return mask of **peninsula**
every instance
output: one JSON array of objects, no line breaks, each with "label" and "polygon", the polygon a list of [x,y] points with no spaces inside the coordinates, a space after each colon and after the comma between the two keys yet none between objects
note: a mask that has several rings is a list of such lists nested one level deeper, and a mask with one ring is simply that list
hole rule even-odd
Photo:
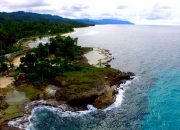
[{"label": "peninsula", "polygon": [[[15,51],[11,50],[9,54],[4,54],[10,50],[6,47],[5,47],[2,53],[1,59],[0,70],[0,108],[0,123],[3,129],[17,126],[7,122],[18,117],[22,117],[25,115],[30,115],[33,108],[44,105],[58,107],[62,105],[66,106],[64,110],[71,111],[86,110],[88,104],[91,104],[98,109],[103,109],[110,105],[115,101],[116,95],[118,93],[117,89],[120,84],[124,83],[128,80],[131,80],[134,74],[130,72],[122,72],[113,68],[108,64],[112,59],[112,57],[108,50],[77,46],[78,38],[73,38],[66,36],[57,35],[50,38],[48,43],[44,44],[40,43],[36,48],[29,48],[28,41],[36,41],[36,36],[21,40],[15,44],[9,45],[9,47],[16,46],[20,49]],[[92,53],[100,56],[93,60],[93,64],[89,61],[93,58],[87,56]],[[27,118],[21,122],[28,122]],[[44,34],[40,36],[47,36],[47,35]]]}]

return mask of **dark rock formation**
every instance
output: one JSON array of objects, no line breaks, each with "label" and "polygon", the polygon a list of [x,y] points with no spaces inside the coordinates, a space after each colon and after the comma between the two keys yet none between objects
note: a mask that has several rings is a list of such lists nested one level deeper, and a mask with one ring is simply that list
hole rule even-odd
[{"label": "dark rock formation", "polygon": [[[62,85],[62,78],[60,77],[56,77],[54,83],[58,86],[60,86],[60,89],[56,92],[55,96],[58,101],[66,101],[69,105],[79,107],[81,108],[89,104],[93,104],[95,107],[100,109],[104,108],[113,103],[115,99],[115,95],[117,94],[117,86],[120,84],[125,82],[126,81],[131,79],[131,76],[135,75],[132,73],[126,73],[118,71],[114,71],[116,72],[111,72],[107,74],[102,76],[93,83],[90,91],[83,91],[83,90],[78,92],[67,86],[71,84],[72,83],[65,83],[65,85]],[[78,89],[78,84],[77,87]],[[64,80],[63,82],[65,82]],[[59,85],[58,84],[59,82]]]}]

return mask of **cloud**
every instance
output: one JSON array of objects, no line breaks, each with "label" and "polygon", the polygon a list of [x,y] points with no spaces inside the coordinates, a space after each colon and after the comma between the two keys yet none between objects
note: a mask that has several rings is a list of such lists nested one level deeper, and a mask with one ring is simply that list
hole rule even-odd
[{"label": "cloud", "polygon": [[70,7],[72,11],[82,11],[89,8],[88,6],[80,5],[75,5],[71,7]]},{"label": "cloud", "polygon": [[165,10],[168,9],[173,9],[169,6],[161,6],[157,7],[157,8]]},{"label": "cloud", "polygon": [[162,6],[158,4],[157,4],[153,6],[152,10],[155,11],[159,12],[160,11],[168,11],[172,9],[172,7],[170,6]]},{"label": "cloud", "polygon": [[169,19],[172,15],[172,11],[171,10],[172,8],[168,6],[165,6],[155,5],[150,12],[150,13],[145,14],[148,16],[144,17],[149,20],[154,20],[165,19]]},{"label": "cloud", "polygon": [[92,16],[87,13],[81,13],[80,16],[80,18],[87,18],[89,19],[94,18]]},{"label": "cloud", "polygon": [[41,13],[47,13],[55,15],[59,15],[63,17],[72,18],[89,18],[94,19],[107,18],[126,19],[133,22],[137,24],[180,24],[180,11],[179,4],[180,4],[179,0],[151,0],[147,1],[143,0],[135,0],[137,1],[131,0],[88,0],[1,0],[0,9],[0,11],[5,11],[9,12],[14,11],[27,11]]},{"label": "cloud", "polygon": [[172,15],[169,13],[162,14],[164,15],[157,13],[153,12],[148,16],[145,18],[148,20],[157,20],[162,19],[160,20],[165,19],[166,19]]},{"label": "cloud", "polygon": [[116,8],[122,10],[123,9],[127,9],[128,7],[124,5],[120,5]]},{"label": "cloud", "polygon": [[6,6],[10,9],[14,9],[12,10],[17,9],[23,8],[30,9],[36,7],[48,6],[49,4],[45,2],[47,1],[41,0],[28,0],[24,1],[18,0],[13,1],[7,0],[6,2]]},{"label": "cloud", "polygon": [[64,11],[70,12],[71,10],[72,13],[77,12],[81,12],[89,8],[88,6],[80,5],[75,5],[71,6],[64,6],[59,10]]},{"label": "cloud", "polygon": [[4,7],[8,5],[7,1],[3,0],[1,0],[1,2],[0,7]]},{"label": "cloud", "polygon": [[89,7],[89,6],[78,4],[76,5],[68,6],[64,6],[60,8],[57,14],[61,16],[66,17],[68,16],[70,18],[86,18],[88,15],[88,17],[91,16],[86,13],[84,13],[86,9],[87,10]]}]

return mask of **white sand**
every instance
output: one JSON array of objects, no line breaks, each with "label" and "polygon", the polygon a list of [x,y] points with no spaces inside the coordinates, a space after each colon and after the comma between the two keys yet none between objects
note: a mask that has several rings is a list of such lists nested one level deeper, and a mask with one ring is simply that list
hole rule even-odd
[{"label": "white sand", "polygon": [[87,53],[84,55],[87,59],[89,64],[97,67],[104,67],[107,62],[112,59],[112,57],[107,50],[102,49],[98,48],[93,48],[93,51],[91,51]]},{"label": "white sand", "polygon": [[31,40],[29,43],[29,47],[32,48],[37,47],[40,43],[45,44],[51,42],[49,41],[51,37],[55,37],[53,36],[45,36],[47,37],[43,37],[40,39],[38,38],[34,41]]},{"label": "white sand", "polygon": [[12,77],[0,77],[0,88],[5,88],[9,85],[14,82],[14,78]]},{"label": "white sand", "polygon": [[[51,36],[47,36],[40,38],[42,39],[38,38],[34,41],[31,41],[33,40],[28,41],[29,47],[32,48],[37,47],[40,43],[45,44],[50,42],[50,38],[56,37],[53,35]],[[77,33],[76,27],[73,32],[62,34],[62,36],[66,36],[73,35],[71,34]]]},{"label": "white sand", "polygon": [[19,56],[18,56],[14,58],[12,63],[13,63],[15,67],[18,67],[19,66],[21,62],[20,63],[20,58],[25,56],[26,55],[21,55]]}]

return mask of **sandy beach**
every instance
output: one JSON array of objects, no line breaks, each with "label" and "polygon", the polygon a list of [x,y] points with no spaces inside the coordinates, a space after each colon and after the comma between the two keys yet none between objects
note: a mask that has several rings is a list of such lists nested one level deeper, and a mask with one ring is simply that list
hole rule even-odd
[{"label": "sandy beach", "polygon": [[14,82],[14,78],[12,77],[0,77],[0,88],[5,88],[9,85]]},{"label": "sandy beach", "polygon": [[84,55],[87,59],[89,64],[94,66],[97,67],[104,67],[109,64],[107,63],[110,62],[113,58],[111,54],[110,54],[108,50],[103,49],[99,48],[93,48],[93,50],[89,52]]},{"label": "sandy beach", "polygon": [[62,36],[69,36],[78,32],[78,29],[77,31],[78,28],[74,28],[74,31],[67,33],[62,34]]},{"label": "sandy beach", "polygon": [[16,68],[17,67],[19,66],[21,62],[20,63],[20,58],[24,57],[26,55],[20,55],[16,57],[13,59],[13,64]]}]

